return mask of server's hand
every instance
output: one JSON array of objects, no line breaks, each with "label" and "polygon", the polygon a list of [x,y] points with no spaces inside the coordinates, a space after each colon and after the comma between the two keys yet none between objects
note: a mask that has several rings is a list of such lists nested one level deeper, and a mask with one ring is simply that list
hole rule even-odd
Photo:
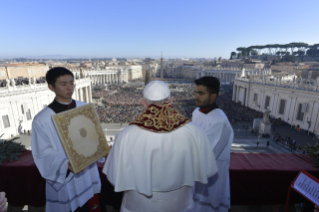
[{"label": "server's hand", "polygon": [[6,207],[7,201],[7,200],[5,196],[5,192],[0,192],[0,212],[6,212],[7,210],[7,205]]}]

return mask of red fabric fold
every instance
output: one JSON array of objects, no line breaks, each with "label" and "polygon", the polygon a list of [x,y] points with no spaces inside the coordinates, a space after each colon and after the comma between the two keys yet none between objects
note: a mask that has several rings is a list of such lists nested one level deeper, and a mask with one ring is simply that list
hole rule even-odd
[{"label": "red fabric fold", "polygon": [[89,207],[89,211],[92,212],[101,212],[101,208],[98,196],[98,194],[96,194],[88,201]]}]

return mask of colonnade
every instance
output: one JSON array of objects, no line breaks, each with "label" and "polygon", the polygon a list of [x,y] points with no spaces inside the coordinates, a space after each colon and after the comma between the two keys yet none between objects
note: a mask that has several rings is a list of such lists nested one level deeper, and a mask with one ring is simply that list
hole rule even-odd
[{"label": "colonnade", "polygon": [[233,82],[236,76],[236,73],[225,73],[208,71],[209,72],[199,72],[196,78],[198,79],[198,78],[206,76],[212,76],[217,78],[222,82]]},{"label": "colonnade", "polygon": [[108,73],[101,73],[97,74],[91,74],[88,76],[92,79],[91,80],[92,85],[107,84],[120,84],[124,82],[128,82],[128,78],[126,74],[124,75]]},{"label": "colonnade", "polygon": [[206,70],[197,72],[196,77],[196,79],[206,76],[213,76],[219,78],[220,81],[223,82],[230,82],[228,83],[234,82],[235,78],[241,74],[243,74],[247,76],[254,75],[266,75],[271,74],[271,69],[261,70],[247,70],[243,69],[241,70],[237,69],[239,70]]},{"label": "colonnade", "polygon": [[91,86],[85,86],[77,87],[76,85],[74,92],[74,99],[88,103],[92,103],[92,91]]}]

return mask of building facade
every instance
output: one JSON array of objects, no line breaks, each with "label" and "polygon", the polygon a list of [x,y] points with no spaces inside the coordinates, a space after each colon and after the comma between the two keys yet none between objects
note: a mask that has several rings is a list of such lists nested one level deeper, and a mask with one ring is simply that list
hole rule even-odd
[{"label": "building facade", "polygon": [[265,75],[270,75],[271,73],[271,69],[263,69],[265,70],[257,69],[236,69],[222,68],[219,68],[215,69],[202,69],[196,72],[196,79],[206,76],[212,76],[216,77],[223,83],[233,83],[236,77],[239,76],[255,76],[264,74]]},{"label": "building facade", "polygon": [[4,80],[8,78],[8,79],[15,78],[36,78],[45,77],[46,73],[49,69],[49,66],[42,64],[11,64],[4,66],[0,67],[0,80]]},{"label": "building facade", "polygon": [[145,71],[150,71],[151,76],[155,76],[155,71],[157,68],[157,64],[147,64],[145,65],[139,65],[119,66],[115,66],[105,67],[102,69],[98,68],[96,69],[74,68],[69,68],[73,73],[76,78],[83,76],[89,77],[91,80],[92,85],[113,84],[126,83],[130,80],[140,79],[141,78],[145,76]]},{"label": "building facade", "polygon": [[264,74],[272,74],[271,69],[251,69],[228,67],[222,67],[208,68],[200,66],[187,66],[183,65],[185,66],[173,66],[165,69],[168,76],[169,77],[176,77],[183,78],[191,80],[197,79],[201,77],[208,76],[213,76],[219,78],[219,80],[223,83],[232,83],[235,79],[237,74],[237,76],[239,76],[243,74],[247,76],[252,76]]},{"label": "building facade", "polygon": [[250,108],[263,112],[269,107],[271,111],[271,116],[278,118],[292,125],[297,126],[299,125],[301,129],[308,130],[315,133],[317,135],[319,135],[319,84],[319,80],[315,81],[299,80],[285,81],[281,81],[281,79],[276,79],[273,81],[265,77],[258,79],[249,79],[236,77],[233,87],[233,93],[232,100]]},{"label": "building facade", "polygon": [[[9,138],[25,132],[31,131],[32,126],[32,122],[35,115],[54,100],[55,94],[49,89],[47,83],[41,84],[35,84],[16,86],[10,86],[9,84],[5,87],[0,87],[0,135],[4,134],[1,138]],[[90,103],[92,102],[91,79],[89,78],[83,78],[81,79],[75,80],[75,88],[73,98],[74,99]]]}]

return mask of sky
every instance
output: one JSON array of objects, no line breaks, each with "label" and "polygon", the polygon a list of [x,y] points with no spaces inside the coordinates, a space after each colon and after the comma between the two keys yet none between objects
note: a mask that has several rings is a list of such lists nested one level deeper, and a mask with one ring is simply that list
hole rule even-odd
[{"label": "sky", "polygon": [[212,58],[217,57],[229,58],[232,51],[239,47],[247,47],[252,45],[283,44],[294,42],[304,42],[310,44],[319,43],[319,17],[318,12],[319,0],[229,0],[225,1],[209,0],[40,0],[0,0],[0,58],[25,57],[37,57],[55,55],[61,55],[69,57],[102,57],[128,57],[133,58],[160,57],[162,51],[164,57]]}]

